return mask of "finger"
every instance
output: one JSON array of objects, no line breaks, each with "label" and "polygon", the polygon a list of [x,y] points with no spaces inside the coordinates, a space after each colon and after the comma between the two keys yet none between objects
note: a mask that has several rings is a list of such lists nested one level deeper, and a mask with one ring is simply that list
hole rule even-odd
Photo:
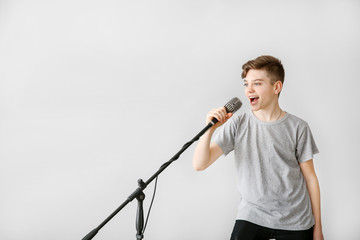
[{"label": "finger", "polygon": [[207,118],[207,122],[211,121],[214,117],[215,118],[220,122],[225,122],[228,118],[227,113],[225,107],[221,107],[219,108],[213,109],[208,113]]},{"label": "finger", "polygon": [[231,118],[233,115],[233,113],[227,113],[226,118],[227,116],[227,119]]},{"label": "finger", "polygon": [[225,108],[226,107],[221,107],[219,110],[219,114],[221,114],[223,121],[226,121],[228,118],[228,114]]},{"label": "finger", "polygon": [[210,120],[214,119],[214,118],[218,120],[219,121],[223,121],[223,119],[221,115],[222,114],[220,114],[217,112],[212,112],[210,115]]},{"label": "finger", "polygon": [[220,107],[222,108],[218,108],[217,111],[219,115],[220,115],[223,120],[227,119],[226,118],[226,113],[227,115],[226,111],[224,107]]},{"label": "finger", "polygon": [[217,112],[212,112],[208,114],[207,122],[209,122],[215,119],[216,119],[220,122],[224,121],[223,120],[221,115]]}]

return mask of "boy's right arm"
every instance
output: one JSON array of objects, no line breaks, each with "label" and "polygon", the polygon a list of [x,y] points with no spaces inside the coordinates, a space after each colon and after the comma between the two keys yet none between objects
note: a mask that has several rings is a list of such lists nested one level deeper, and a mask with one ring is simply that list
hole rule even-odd
[{"label": "boy's right arm", "polygon": [[193,166],[196,171],[201,171],[206,169],[218,159],[223,153],[222,149],[215,143],[211,142],[211,138],[215,130],[226,122],[230,118],[232,117],[233,113],[227,113],[224,107],[211,110],[208,114],[206,124],[207,124],[214,118],[220,120],[212,127],[201,137],[197,146],[194,153],[193,162]]}]

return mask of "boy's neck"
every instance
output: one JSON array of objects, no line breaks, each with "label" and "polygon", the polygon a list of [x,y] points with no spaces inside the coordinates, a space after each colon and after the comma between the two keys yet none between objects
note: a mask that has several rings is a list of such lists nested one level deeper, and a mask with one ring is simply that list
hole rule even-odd
[{"label": "boy's neck", "polygon": [[280,119],[284,116],[285,112],[281,110],[281,109],[278,103],[271,106],[270,106],[265,109],[260,109],[256,111],[253,111],[253,114],[260,120],[266,122],[274,122]]}]

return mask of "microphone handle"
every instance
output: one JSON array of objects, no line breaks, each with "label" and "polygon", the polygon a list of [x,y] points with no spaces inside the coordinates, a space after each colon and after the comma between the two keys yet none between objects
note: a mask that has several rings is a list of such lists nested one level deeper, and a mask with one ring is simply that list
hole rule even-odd
[{"label": "microphone handle", "polygon": [[218,119],[217,118],[213,118],[209,123],[213,125],[212,126],[216,124],[218,121]]}]

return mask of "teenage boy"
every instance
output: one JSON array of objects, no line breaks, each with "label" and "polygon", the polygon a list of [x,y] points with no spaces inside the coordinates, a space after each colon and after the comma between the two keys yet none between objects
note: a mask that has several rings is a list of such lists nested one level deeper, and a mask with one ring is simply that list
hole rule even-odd
[{"label": "teenage boy", "polygon": [[[216,161],[222,154],[226,155],[230,152],[234,151],[237,174],[237,181],[240,198],[235,225],[230,240],[267,240],[271,239],[282,240],[323,240],[320,204],[320,193],[318,180],[314,170],[313,157],[318,151],[308,124],[303,120],[282,110],[279,105],[278,99],[283,86],[285,72],[281,61],[271,56],[262,56],[243,64],[242,78],[244,79],[245,93],[251,106],[251,111],[232,117],[233,113],[227,113],[224,107],[211,110],[207,115],[206,125],[214,118],[220,121],[202,136],[194,152],[193,165],[195,170],[199,171],[204,170]],[[215,130],[226,122],[227,122],[219,131],[214,141],[210,141]]]}]

